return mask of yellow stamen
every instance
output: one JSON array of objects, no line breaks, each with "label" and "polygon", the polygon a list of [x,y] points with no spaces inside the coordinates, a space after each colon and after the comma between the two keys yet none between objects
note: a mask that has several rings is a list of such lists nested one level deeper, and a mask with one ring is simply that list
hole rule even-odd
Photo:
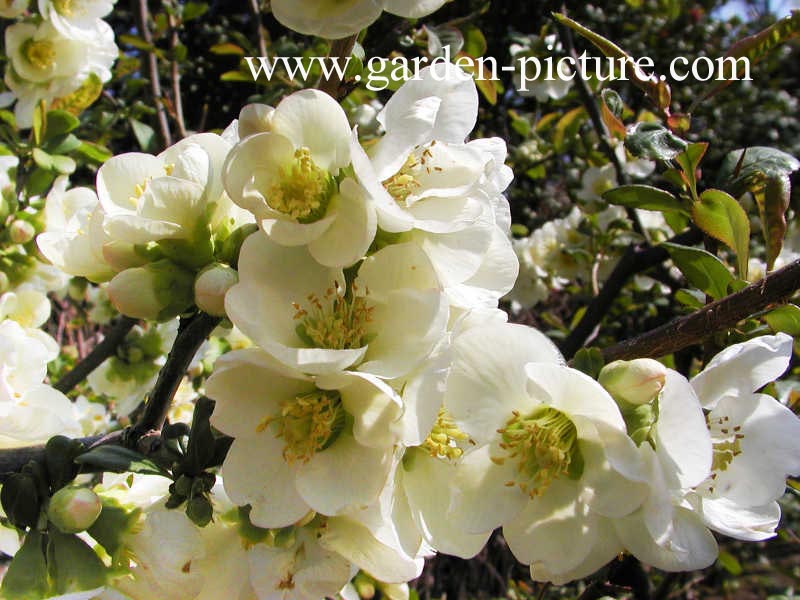
[{"label": "yellow stamen", "polygon": [[266,201],[270,207],[295,219],[301,223],[310,223],[319,219],[324,215],[330,200],[336,190],[336,183],[332,176],[325,170],[318,167],[314,162],[308,148],[302,146],[294,153],[294,159],[282,168],[277,182],[272,185],[266,193]]},{"label": "yellow stamen", "polygon": [[439,411],[436,421],[427,439],[423,442],[422,447],[427,450],[432,457],[453,460],[460,458],[463,454],[463,449],[457,445],[460,442],[464,442],[470,440],[469,436],[459,429],[449,414],[443,406]]}]

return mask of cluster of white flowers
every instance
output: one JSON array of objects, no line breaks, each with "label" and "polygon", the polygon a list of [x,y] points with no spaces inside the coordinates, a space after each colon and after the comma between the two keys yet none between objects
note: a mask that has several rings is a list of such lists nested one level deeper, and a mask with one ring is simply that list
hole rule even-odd
[{"label": "cluster of white flowers", "polygon": [[[9,61],[4,80],[16,100],[15,111],[18,128],[31,127],[35,107],[42,99],[48,103],[67,96],[79,89],[91,77],[96,77],[101,83],[111,79],[111,67],[118,54],[112,29],[102,18],[110,12],[116,0],[38,0],[38,15],[29,17],[5,29],[5,48]],[[1,12],[3,17],[12,18],[23,15],[27,9],[27,1],[14,2]]]},{"label": "cluster of white flowers", "polygon": [[223,165],[232,145],[230,136],[205,133],[190,136],[156,156],[140,153],[121,154],[108,160],[97,172],[97,192],[89,188],[67,189],[67,178],[59,178],[48,195],[45,211],[46,231],[38,236],[37,243],[45,257],[66,273],[96,282],[109,281],[108,294],[113,306],[122,313],[134,317],[155,320],[166,320],[177,315],[193,304],[195,280],[199,274],[231,251],[226,242],[239,227],[253,220],[251,215],[232,204],[223,188],[221,176]]}]

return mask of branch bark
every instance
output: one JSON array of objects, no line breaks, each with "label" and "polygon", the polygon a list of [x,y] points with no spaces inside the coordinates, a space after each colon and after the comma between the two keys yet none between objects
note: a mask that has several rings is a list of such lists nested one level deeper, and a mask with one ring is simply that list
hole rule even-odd
[{"label": "branch bark", "polygon": [[607,363],[614,360],[629,360],[635,358],[655,358],[667,355],[705,340],[718,331],[735,326],[739,321],[791,296],[796,290],[800,289],[800,259],[770,274],[766,278],[720,300],[709,304],[694,312],[634,338],[620,342],[601,351]]},{"label": "branch bark", "polygon": [[198,349],[222,319],[201,312],[189,320],[179,333],[173,346],[150,394],[141,418],[128,432],[126,445],[135,446],[143,436],[160,431],[165,421],[173,398],[187,369]]},{"label": "branch bark", "polygon": [[65,394],[72,390],[76,385],[82,381],[107,358],[113,355],[116,350],[136,323],[138,320],[125,316],[121,316],[102,341],[94,347],[92,351],[52,386]]},{"label": "branch bark", "polygon": [[[332,41],[328,56],[328,60],[337,60],[343,63],[350,56],[354,47],[356,41],[357,35],[353,35],[345,38]],[[336,69],[333,69],[333,73],[330,79],[321,78],[317,86],[320,90],[329,94],[336,100],[340,100],[340,89],[343,82],[341,78],[337,75]]]},{"label": "branch bark", "polygon": [[[659,246],[651,246],[647,241],[629,247],[616,265],[597,296],[592,299],[582,318],[561,345],[561,351],[569,360],[582,347],[606,314],[616,298],[630,277],[657,265],[666,260],[669,256],[666,250]],[[673,243],[685,245],[693,245],[701,241],[702,235],[700,231],[695,229],[691,229],[668,240]]]},{"label": "branch bark", "polygon": [[[152,93],[157,114],[157,118],[162,139],[165,147],[172,145],[172,138],[160,83],[157,58],[154,53],[147,51],[147,61]],[[153,46],[153,41],[152,34],[148,26],[149,12],[147,4],[147,0],[133,0],[134,4],[134,13],[137,19],[137,26],[143,39],[148,45]]]}]

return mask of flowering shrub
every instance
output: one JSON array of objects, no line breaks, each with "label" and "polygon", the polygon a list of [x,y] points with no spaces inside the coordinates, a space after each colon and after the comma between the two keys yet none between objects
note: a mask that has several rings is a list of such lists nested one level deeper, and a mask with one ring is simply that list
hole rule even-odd
[{"label": "flowering shrub", "polygon": [[[668,594],[672,573],[706,569],[719,560],[731,574],[742,567],[727,549],[730,540],[759,542],[779,535],[786,486],[800,473],[800,422],[793,360],[800,310],[791,300],[800,285],[792,228],[792,177],[800,163],[784,150],[753,144],[713,159],[714,144],[660,77],[634,69],[635,99],[625,100],[607,80],[534,81],[518,93],[483,75],[487,42],[471,14],[460,20],[402,23],[405,52],[436,60],[405,81],[392,73],[392,92],[381,99],[361,82],[370,35],[388,22],[381,11],[416,20],[433,14],[444,2],[272,2],[269,24],[335,41],[269,36],[256,1],[259,49],[352,59],[347,71],[322,73],[315,85],[278,78],[230,113],[215,132],[188,130],[180,74],[191,61],[181,40],[211,10],[206,4],[166,2],[155,15],[140,1],[135,25],[107,0],[5,2],[6,108],[0,111],[3,160],[0,244],[0,550],[11,559],[0,585],[0,598],[17,599],[298,599],[411,598],[425,568],[447,554],[470,560],[498,540],[530,574],[507,598],[594,577],[585,594],[617,588],[647,598],[647,568]],[[561,13],[538,34],[509,36],[512,60],[576,52],[574,34],[613,58],[634,61],[625,50]],[[755,61],[800,30],[800,13],[795,12],[728,51]],[[241,57],[240,67],[220,79],[243,86],[247,35],[230,30],[209,49],[212,55]],[[518,206],[515,190],[541,183],[542,200]],[[545,205],[551,186],[560,186],[561,210]],[[509,125],[492,136],[491,110]],[[521,87],[526,71],[511,69],[507,79]],[[147,77],[153,107],[142,101]]]}]

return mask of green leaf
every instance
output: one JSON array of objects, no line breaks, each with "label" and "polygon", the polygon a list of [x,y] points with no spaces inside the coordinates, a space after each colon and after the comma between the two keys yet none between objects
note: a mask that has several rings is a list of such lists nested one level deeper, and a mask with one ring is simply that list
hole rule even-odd
[{"label": "green leaf", "polygon": [[32,118],[32,127],[34,143],[38,146],[41,145],[43,138],[46,124],[45,117],[45,103],[43,99],[35,105]]},{"label": "green leaf", "polygon": [[742,572],[742,568],[738,560],[731,554],[724,550],[720,550],[718,558],[718,563],[729,573],[734,576],[739,576]]},{"label": "green leaf", "polygon": [[220,81],[233,81],[253,83],[254,79],[250,73],[246,73],[240,70],[235,70],[231,71],[228,71],[220,75]]},{"label": "green leaf", "polygon": [[202,2],[188,2],[183,6],[182,19],[186,21],[198,18],[207,12],[209,7],[208,3]]},{"label": "green leaf", "polygon": [[660,245],[668,251],[672,259],[691,285],[699,289],[716,300],[720,299],[726,296],[728,292],[728,286],[735,281],[733,276],[725,265],[715,256],[704,250],[665,242]]},{"label": "green leaf", "polygon": [[76,149],[76,153],[81,157],[88,161],[101,164],[113,156],[113,153],[106,147],[96,143],[87,141],[82,141],[81,145]]},{"label": "green leaf", "polygon": [[[740,40],[728,49],[724,56],[735,59],[746,58],[750,65],[755,64],[777,46],[797,36],[800,31],[800,11],[794,10],[790,15],[781,19],[765,29],[757,33]],[[745,66],[736,61],[737,70],[735,78],[732,69],[720,76],[721,81],[697,100],[688,112],[692,112],[694,106],[716,94],[743,75]]]},{"label": "green leaf", "polygon": [[157,48],[152,44],[148,43],[142,38],[138,36],[127,34],[122,34],[117,37],[119,41],[124,44],[145,52],[156,52]]},{"label": "green leaf", "polygon": [[73,151],[80,147],[82,142],[72,133],[70,133],[50,138],[43,146],[49,153],[56,154],[65,154]]},{"label": "green leaf", "polygon": [[0,501],[6,515],[13,525],[21,529],[37,526],[39,518],[42,498],[39,491],[39,487],[33,475],[26,473],[12,473],[4,483],[0,492]]},{"label": "green leaf", "polygon": [[64,594],[97,588],[105,584],[108,572],[107,568],[95,552],[81,539],[76,535],[62,533],[52,526],[48,534],[49,540],[47,551],[48,570],[57,594]]},{"label": "green leaf", "polygon": [[593,347],[588,348],[581,348],[575,355],[572,362],[573,367],[596,379],[604,365],[604,360],[602,352],[599,348]]},{"label": "green leaf", "polygon": [[241,47],[235,44],[231,43],[221,43],[210,46],[209,50],[212,54],[221,55],[230,55],[245,56],[245,51]]},{"label": "green leaf", "polygon": [[603,199],[610,203],[627,207],[661,211],[676,211],[689,214],[682,202],[671,193],[656,187],[645,185],[635,184],[622,186],[607,191],[602,194]]},{"label": "green leaf", "polygon": [[675,292],[674,297],[676,301],[692,310],[696,310],[703,307],[705,299],[703,294],[695,290],[680,289]]},{"label": "green leaf", "polygon": [[50,170],[54,169],[53,157],[49,154],[40,148],[34,148],[32,154],[33,159],[37,166],[43,169]]},{"label": "green leaf", "polygon": [[660,123],[650,122],[639,122],[633,126],[625,140],[625,146],[636,157],[660,160],[672,160],[685,150],[688,145],[686,141],[676,136]]},{"label": "green leaf", "polygon": [[485,36],[479,28],[472,24],[468,24],[462,28],[462,31],[464,39],[464,45],[462,51],[466,54],[474,58],[480,58],[487,52],[487,42]]},{"label": "green leaf", "polygon": [[610,40],[600,35],[562,14],[552,13],[553,17],[560,23],[574,30],[593,44],[606,56],[625,62],[625,72],[629,79],[650,98],[659,109],[663,111],[668,109],[671,101],[671,94],[669,86],[666,82],[656,75],[648,75],[636,67],[634,58]]},{"label": "green leaf", "polygon": [[718,174],[718,183],[736,197],[748,191],[752,193],[757,205],[767,250],[767,268],[771,269],[783,246],[783,241],[787,228],[785,213],[789,206],[791,190],[790,174],[800,168],[800,162],[792,156],[777,149],[766,147],[751,147],[743,150],[737,150],[728,154],[723,161]]},{"label": "green leaf", "polygon": [[581,122],[586,116],[586,110],[581,106],[569,111],[558,120],[553,136],[553,144],[556,151],[560,152],[564,150],[569,133],[577,132]]},{"label": "green leaf", "polygon": [[793,336],[800,336],[800,307],[793,304],[788,304],[776,308],[767,313],[763,317],[764,320],[774,332],[783,332]]},{"label": "green leaf", "polygon": [[103,83],[99,77],[95,74],[91,73],[78,89],[70,94],[61,98],[57,99],[52,103],[51,108],[55,110],[60,109],[76,115],[82,112],[97,100],[101,94],[103,89]]},{"label": "green leaf", "polygon": [[80,124],[79,118],[68,112],[63,110],[50,110],[46,116],[46,126],[44,139],[45,141],[70,132],[77,128]]},{"label": "green leaf", "polygon": [[746,213],[737,200],[725,192],[714,189],[709,189],[704,191],[692,206],[692,216],[695,224],[707,234],[725,244],[737,254],[737,271],[740,277],[746,278],[749,253],[750,227],[749,220]]},{"label": "green leaf", "polygon": [[26,536],[22,546],[9,565],[0,585],[0,596],[7,600],[40,600],[51,595],[48,583],[47,565],[42,546],[42,534],[32,529]]},{"label": "green leaf", "polygon": [[129,121],[135,137],[142,151],[147,152],[155,148],[155,132],[153,128],[146,124],[136,119],[130,119]]},{"label": "green leaf", "polygon": [[68,175],[73,173],[76,169],[77,166],[75,160],[69,157],[62,155],[52,155],[52,161],[53,169],[62,174]]},{"label": "green leaf", "polygon": [[697,185],[696,172],[700,163],[708,148],[708,143],[701,142],[689,144],[686,148],[685,151],[677,156],[676,160],[682,168],[684,178],[688,186],[693,199],[697,200]]},{"label": "green leaf", "polygon": [[45,447],[45,467],[52,491],[57,491],[72,481],[76,476],[79,470],[74,459],[83,451],[84,447],[80,442],[61,435],[57,435],[49,439]]},{"label": "green leaf", "polygon": [[76,458],[76,462],[99,470],[120,473],[130,472],[144,474],[167,475],[156,463],[137,452],[121,446],[104,445],[92,449]]}]

